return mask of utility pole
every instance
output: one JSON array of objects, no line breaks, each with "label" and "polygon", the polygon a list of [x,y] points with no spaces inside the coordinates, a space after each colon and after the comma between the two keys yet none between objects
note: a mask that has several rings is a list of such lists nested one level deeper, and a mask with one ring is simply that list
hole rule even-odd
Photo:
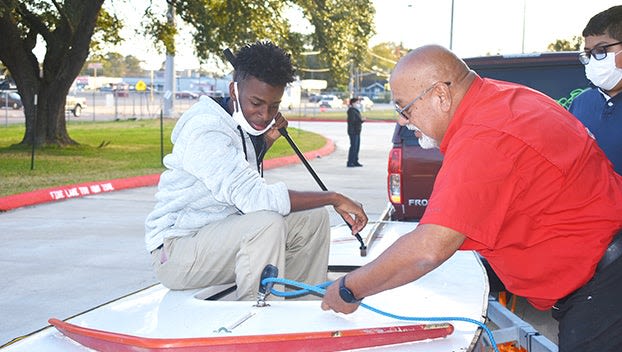
[{"label": "utility pole", "polygon": [[92,106],[92,118],[94,122],[96,113],[95,111],[96,105],[95,98],[96,88],[98,88],[97,73],[97,69],[99,68],[103,68],[103,64],[99,62],[93,62],[88,65],[88,69],[93,69],[93,79]]},{"label": "utility pole", "polygon": [[451,50],[453,50],[453,44],[454,18],[454,1],[456,0],[452,0],[451,5],[451,10],[450,29],[449,48]]},{"label": "utility pole", "polygon": [[354,61],[351,62],[350,69],[349,90],[349,96],[350,98],[354,97],[356,93],[357,75],[357,68],[354,63]]},{"label": "utility pole", "polygon": [[526,8],[526,0],[523,0],[523,14],[522,33],[522,40],[521,53],[525,53],[525,26]]},{"label": "utility pole", "polygon": [[[165,117],[173,117],[174,111],[175,85],[175,81],[174,79],[175,75],[174,62],[174,53],[168,52],[168,50],[166,54],[165,73],[164,100],[164,106],[163,113]],[[168,25],[174,27],[175,25],[175,10],[173,5],[169,3],[168,8],[167,17],[167,21]]]}]

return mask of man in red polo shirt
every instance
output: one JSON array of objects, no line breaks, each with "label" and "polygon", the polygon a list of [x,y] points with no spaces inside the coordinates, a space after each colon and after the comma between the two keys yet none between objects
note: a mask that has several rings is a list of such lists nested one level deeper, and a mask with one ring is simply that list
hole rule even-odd
[{"label": "man in red polo shirt", "polygon": [[[622,227],[622,177],[615,173],[609,161],[582,124],[550,98],[524,86],[481,78],[449,50],[439,46],[424,46],[411,52],[396,65],[390,82],[401,124],[410,125],[421,132],[422,145],[438,145],[445,156],[427,209],[417,228],[399,239],[375,261],[350,273],[342,283],[358,299],[411,282],[437,267],[458,250],[475,250],[485,257],[510,292],[527,298],[532,305],[543,310],[554,306],[553,315],[559,322],[560,351],[622,351],[622,325],[617,314],[622,308],[622,262],[619,258],[622,236],[617,234]],[[358,301],[340,295],[339,284],[333,284],[327,290],[321,308],[350,313],[358,308]]]}]

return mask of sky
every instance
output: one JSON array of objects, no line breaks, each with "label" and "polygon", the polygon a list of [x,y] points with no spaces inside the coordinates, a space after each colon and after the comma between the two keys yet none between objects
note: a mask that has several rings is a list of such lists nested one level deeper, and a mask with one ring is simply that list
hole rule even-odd
[{"label": "sky", "polygon": [[[458,56],[465,57],[493,54],[512,54],[545,51],[549,43],[562,39],[570,40],[575,36],[580,36],[583,29],[592,16],[614,5],[620,5],[620,0],[462,0],[374,0],[376,11],[375,19],[377,34],[371,41],[371,45],[384,41],[402,42],[406,48],[413,48],[423,45],[433,43],[449,47],[451,36],[452,49]],[[453,36],[451,30],[452,16],[452,2],[453,4]]]},{"label": "sky", "polygon": [[[451,39],[451,48],[459,57],[468,57],[495,54],[513,54],[546,51],[548,44],[558,39],[570,40],[575,36],[580,36],[583,29],[592,16],[612,6],[620,4],[619,0],[372,0],[376,11],[375,19],[376,33],[370,40],[370,45],[388,41],[402,44],[407,48],[414,48],[427,44],[439,44],[449,48]],[[133,38],[112,49],[126,55],[133,55],[144,61],[145,69],[158,68],[164,60],[164,56],[151,47],[148,40],[137,38],[132,32],[142,24],[136,20],[136,14],[142,14],[141,6],[144,6],[145,0],[136,0],[128,3],[129,8],[123,12],[127,19],[124,37]],[[178,70],[199,68],[199,62],[192,52],[190,29],[183,29],[177,39],[178,52],[175,58],[175,65]],[[307,28],[302,17],[291,14],[296,20],[298,28]],[[453,31],[450,30],[453,21]]]}]

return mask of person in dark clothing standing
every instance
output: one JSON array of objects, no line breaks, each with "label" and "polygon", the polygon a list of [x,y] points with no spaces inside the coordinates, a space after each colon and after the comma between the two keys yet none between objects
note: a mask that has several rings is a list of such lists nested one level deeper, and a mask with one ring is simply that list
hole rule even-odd
[{"label": "person in dark clothing standing", "polygon": [[360,104],[358,98],[351,98],[349,101],[349,107],[347,111],[347,130],[350,141],[350,146],[348,156],[347,167],[360,167],[364,166],[358,162],[358,157],[360,146],[360,137],[363,120],[360,111]]}]

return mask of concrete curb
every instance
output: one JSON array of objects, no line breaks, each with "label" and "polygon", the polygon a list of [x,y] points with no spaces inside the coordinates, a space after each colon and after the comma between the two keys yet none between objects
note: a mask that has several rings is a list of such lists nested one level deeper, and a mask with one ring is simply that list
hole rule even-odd
[{"label": "concrete curb", "polygon": [[[4,197],[0,197],[0,212],[6,211],[22,207],[34,205],[49,202],[66,200],[67,199],[99,194],[124,189],[151,186],[155,186],[159,182],[160,174],[156,174],[133,177],[91,182],[53,187]],[[296,155],[276,158],[264,161],[264,169],[271,169],[301,162]],[[320,149],[308,152],[303,154],[307,159],[311,159],[331,154],[335,149],[334,141],[327,139],[325,145]]]}]

